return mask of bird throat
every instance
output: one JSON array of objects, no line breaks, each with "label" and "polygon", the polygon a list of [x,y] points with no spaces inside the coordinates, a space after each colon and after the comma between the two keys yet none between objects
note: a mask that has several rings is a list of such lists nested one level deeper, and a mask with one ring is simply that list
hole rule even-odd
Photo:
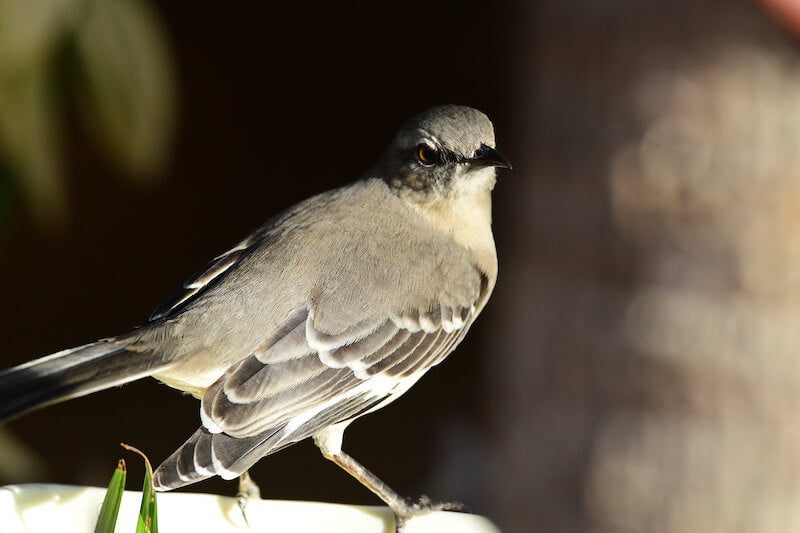
[{"label": "bird throat", "polygon": [[467,183],[455,187],[447,196],[422,202],[411,201],[411,205],[429,222],[440,230],[452,236],[459,244],[472,251],[476,256],[479,267],[488,274],[495,274],[497,269],[496,252],[491,226],[491,191],[495,181],[494,169],[483,169],[475,172],[486,172],[486,175],[469,176]]}]

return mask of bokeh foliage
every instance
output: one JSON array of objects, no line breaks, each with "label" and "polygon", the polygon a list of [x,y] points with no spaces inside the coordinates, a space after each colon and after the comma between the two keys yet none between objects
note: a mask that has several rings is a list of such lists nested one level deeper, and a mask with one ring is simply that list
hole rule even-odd
[{"label": "bokeh foliage", "polygon": [[35,4],[13,0],[0,0],[0,217],[4,216],[17,198],[24,199],[37,225],[46,231],[57,228],[68,212],[65,178],[66,129],[63,123],[67,109],[73,109],[99,154],[135,182],[151,181],[167,158],[175,120],[176,98],[175,77],[166,37],[158,16],[144,0],[37,0]]}]

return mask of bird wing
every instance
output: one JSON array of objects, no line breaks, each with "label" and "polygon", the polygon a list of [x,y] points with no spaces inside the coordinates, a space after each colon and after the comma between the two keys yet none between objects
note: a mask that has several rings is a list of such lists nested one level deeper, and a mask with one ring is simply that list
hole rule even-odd
[{"label": "bird wing", "polygon": [[179,312],[194,299],[213,287],[223,279],[225,274],[233,267],[238,264],[254,250],[258,244],[262,243],[268,228],[263,227],[248,236],[231,249],[216,257],[188,279],[162,302],[148,317],[147,322],[151,323]]},{"label": "bird wing", "polygon": [[298,309],[251,354],[234,365],[207,390],[201,401],[202,426],[156,470],[156,485],[159,490],[172,489],[215,475],[230,479],[242,474],[262,457],[314,434],[331,425],[349,421],[389,402],[407,390],[424,372],[444,359],[461,340],[489,295],[491,285],[487,277],[474,267],[472,276],[454,278],[454,286],[441,294],[440,303],[421,309],[407,309],[370,323],[362,322],[336,334],[324,333],[327,324],[316,313],[313,305]]},{"label": "bird wing", "polygon": [[451,291],[440,299],[450,303],[432,305],[423,310],[408,309],[376,321],[358,324],[338,334],[328,334],[313,305],[299,309],[251,354],[231,367],[202,397],[202,415],[204,426],[213,433],[223,433],[236,438],[250,437],[274,429],[282,435],[275,443],[301,440],[332,424],[354,418],[375,407],[389,397],[401,394],[426,371],[444,358],[463,337],[486,297],[489,286],[487,277],[474,268],[472,280],[459,280],[461,293],[456,304]]}]

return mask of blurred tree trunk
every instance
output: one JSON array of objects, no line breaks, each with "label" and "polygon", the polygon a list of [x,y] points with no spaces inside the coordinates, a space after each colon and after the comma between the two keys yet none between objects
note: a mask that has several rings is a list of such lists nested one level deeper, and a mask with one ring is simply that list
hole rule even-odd
[{"label": "blurred tree trunk", "polygon": [[496,225],[509,236],[499,244],[502,270],[492,312],[500,341],[491,346],[489,389],[495,423],[494,516],[505,531],[800,532],[800,434],[797,421],[800,398],[800,138],[800,52],[788,33],[751,2],[695,1],[607,2],[546,0],[538,3],[518,2],[518,25],[537,28],[512,44],[512,73],[520,73],[512,100],[517,119],[515,173],[497,193],[512,208],[498,214]]}]

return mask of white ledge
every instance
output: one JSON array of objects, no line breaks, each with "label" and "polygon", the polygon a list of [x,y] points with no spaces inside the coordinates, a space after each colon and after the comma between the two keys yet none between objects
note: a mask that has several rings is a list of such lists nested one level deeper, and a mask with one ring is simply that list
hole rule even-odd
[{"label": "white ledge", "polygon": [[[160,531],[224,532],[261,531],[288,533],[356,533],[392,533],[394,529],[394,518],[389,508],[300,501],[258,500],[247,502],[247,516],[251,529],[245,524],[235,498],[199,493],[158,493],[158,525]],[[102,488],[46,484],[25,484],[0,487],[0,528],[3,533],[49,533],[55,531],[62,533],[84,533],[93,531],[106,490]],[[406,526],[407,533],[440,533],[444,531],[471,533],[500,533],[496,526],[484,517],[462,513],[438,511],[415,517]],[[115,533],[135,532],[137,517],[141,501],[141,492],[124,491]]]}]

